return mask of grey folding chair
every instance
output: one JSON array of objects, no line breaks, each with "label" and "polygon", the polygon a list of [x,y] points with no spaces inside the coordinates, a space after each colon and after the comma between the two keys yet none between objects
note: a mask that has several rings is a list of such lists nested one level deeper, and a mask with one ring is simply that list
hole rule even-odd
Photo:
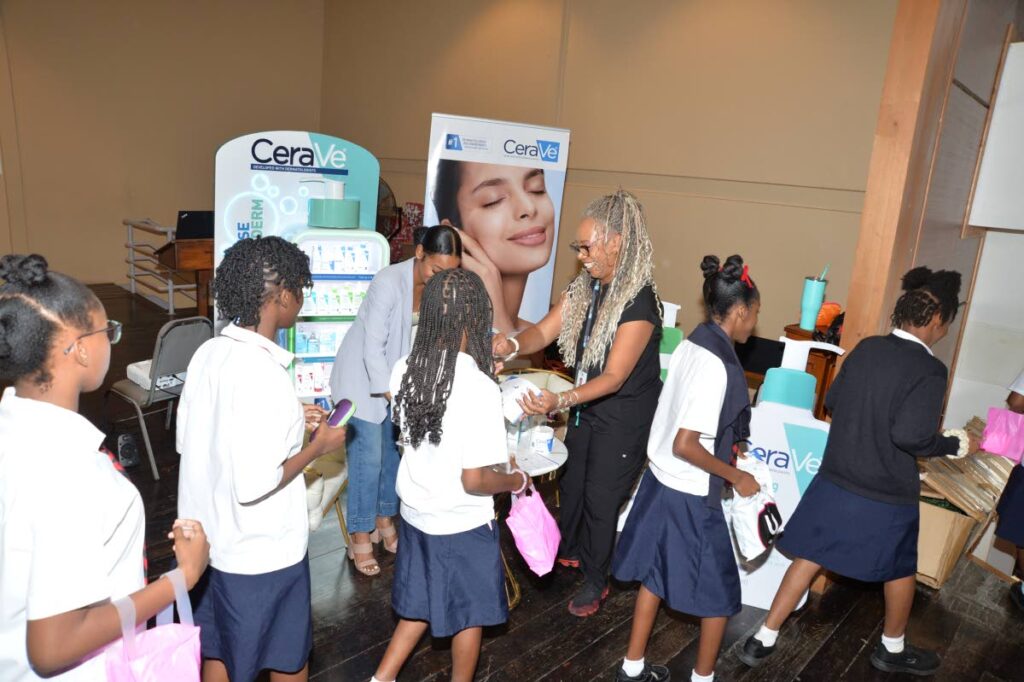
[{"label": "grey folding chair", "polygon": [[109,390],[105,396],[115,395],[134,406],[151,466],[153,475],[156,480],[160,478],[145,421],[145,415],[156,413],[159,409],[143,412],[154,406],[166,409],[165,430],[170,428],[174,401],[180,396],[184,383],[163,389],[157,386],[158,377],[179,376],[185,372],[191,359],[199,346],[213,337],[213,325],[206,317],[188,317],[167,322],[158,332],[150,369],[150,386],[148,390],[128,379],[119,380]]}]

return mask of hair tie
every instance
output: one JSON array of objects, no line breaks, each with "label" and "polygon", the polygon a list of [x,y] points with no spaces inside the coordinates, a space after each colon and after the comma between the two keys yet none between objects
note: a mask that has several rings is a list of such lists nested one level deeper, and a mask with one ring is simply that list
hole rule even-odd
[{"label": "hair tie", "polygon": [[749,289],[753,289],[754,285],[749,275],[749,266],[745,264],[743,268],[742,274],[740,280],[746,284]]}]

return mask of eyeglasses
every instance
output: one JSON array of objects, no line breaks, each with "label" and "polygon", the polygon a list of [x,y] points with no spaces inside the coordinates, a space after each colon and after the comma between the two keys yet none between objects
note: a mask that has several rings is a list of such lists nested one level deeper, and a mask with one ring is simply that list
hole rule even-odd
[{"label": "eyeglasses", "polygon": [[592,240],[588,242],[582,242],[574,241],[569,244],[569,248],[573,250],[573,251],[586,257],[590,256],[590,252],[594,245],[594,241]]},{"label": "eyeglasses", "polygon": [[117,344],[121,339],[123,326],[121,322],[113,320],[109,320],[107,326],[100,329],[87,332],[76,337],[75,341],[64,350],[64,355],[69,354],[76,344],[82,339],[95,334],[106,333],[111,345]]}]

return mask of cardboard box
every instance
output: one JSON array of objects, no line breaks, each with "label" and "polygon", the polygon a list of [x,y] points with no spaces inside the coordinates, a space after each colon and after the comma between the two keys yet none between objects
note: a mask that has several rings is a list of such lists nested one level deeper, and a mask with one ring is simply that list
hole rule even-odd
[{"label": "cardboard box", "polygon": [[920,502],[920,530],[918,542],[918,554],[917,581],[937,589],[941,587],[952,572],[963,552],[969,535],[977,522],[970,517],[929,503]]}]

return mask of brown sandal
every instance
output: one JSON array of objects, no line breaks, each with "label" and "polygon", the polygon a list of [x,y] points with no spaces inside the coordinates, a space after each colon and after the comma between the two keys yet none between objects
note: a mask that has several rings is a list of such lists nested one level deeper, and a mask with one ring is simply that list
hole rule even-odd
[{"label": "brown sandal", "polygon": [[398,542],[398,537],[396,529],[394,525],[390,525],[385,527],[376,527],[370,537],[372,543],[379,543],[383,541],[383,546],[385,550],[393,554],[397,552]]},{"label": "brown sandal", "polygon": [[[376,559],[372,556],[373,546],[371,543],[354,543],[349,545],[346,552],[349,559],[353,561],[354,567],[358,571],[364,575],[372,577],[380,574],[380,567]],[[356,554],[369,554],[371,557],[364,559],[356,559]]]}]

